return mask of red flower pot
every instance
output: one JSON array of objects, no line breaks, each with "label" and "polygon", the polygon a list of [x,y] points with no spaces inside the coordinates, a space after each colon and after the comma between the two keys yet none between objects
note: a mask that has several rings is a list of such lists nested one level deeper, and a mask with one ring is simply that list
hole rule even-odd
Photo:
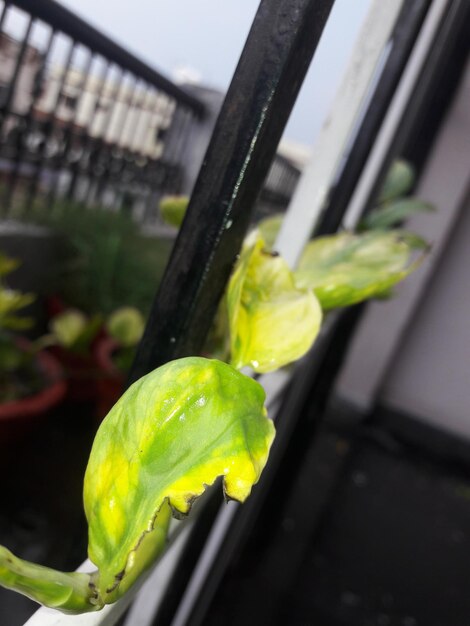
[{"label": "red flower pot", "polygon": [[37,356],[39,366],[43,373],[47,383],[44,389],[40,392],[30,396],[0,404],[0,443],[8,442],[33,428],[50,411],[62,401],[66,393],[67,385],[64,379],[63,369],[58,361],[49,353],[42,351]]}]

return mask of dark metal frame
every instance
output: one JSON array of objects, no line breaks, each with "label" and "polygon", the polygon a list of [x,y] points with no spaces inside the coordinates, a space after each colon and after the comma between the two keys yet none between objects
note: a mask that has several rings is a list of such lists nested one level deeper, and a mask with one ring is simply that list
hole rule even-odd
[{"label": "dark metal frame", "polygon": [[172,359],[198,353],[201,349],[250,221],[251,212],[305,75],[334,0],[262,0],[219,117],[191,198],[190,204],[157,295],[129,380],[135,380],[155,367]]}]

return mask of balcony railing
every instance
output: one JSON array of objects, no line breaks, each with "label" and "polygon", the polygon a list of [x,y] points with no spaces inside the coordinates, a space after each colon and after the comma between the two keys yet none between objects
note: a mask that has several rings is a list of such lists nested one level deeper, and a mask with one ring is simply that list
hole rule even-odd
[{"label": "balcony railing", "polygon": [[205,105],[53,0],[10,0],[0,4],[0,174],[2,181],[0,204],[2,213],[27,211],[41,199],[51,205],[59,197],[90,204],[137,209],[143,215],[154,208],[159,194],[177,193],[181,188],[183,154],[191,126],[204,114]]}]

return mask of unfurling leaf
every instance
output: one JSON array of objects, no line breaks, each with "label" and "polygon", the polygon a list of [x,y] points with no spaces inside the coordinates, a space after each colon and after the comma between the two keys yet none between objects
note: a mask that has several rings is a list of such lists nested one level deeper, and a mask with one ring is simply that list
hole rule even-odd
[{"label": "unfurling leaf", "polygon": [[105,603],[114,602],[151,563],[157,554],[162,551],[171,509],[181,514],[188,513],[192,502],[219,476],[223,476],[224,490],[228,497],[241,501],[247,497],[266,463],[270,445],[274,436],[274,426],[267,417],[264,406],[265,392],[258,383],[221,362],[197,357],[192,357],[170,362],[133,384],[108,414],[96,435],[85,477],[84,492],[85,509],[89,525],[89,556],[99,569],[98,589]]},{"label": "unfurling leaf", "polygon": [[418,213],[427,212],[431,212],[435,210],[434,206],[416,198],[406,198],[388,203],[373,211],[364,218],[359,226],[360,230],[383,230],[391,228],[395,226],[409,217]]},{"label": "unfurling leaf", "polygon": [[297,286],[314,290],[324,310],[351,305],[373,297],[383,297],[393,286],[411,273],[420,263],[423,256],[411,263],[411,258],[413,250],[425,250],[428,246],[421,238],[408,232],[395,230],[396,231],[373,231],[358,235],[347,232],[318,238],[307,244],[295,274],[295,279]]},{"label": "unfurling leaf", "polygon": [[379,195],[378,202],[381,203],[396,199],[405,195],[409,192],[413,185],[415,178],[414,168],[407,162],[398,158],[397,160],[393,162],[387,175]]},{"label": "unfurling leaf", "polygon": [[227,298],[231,343],[232,363],[236,369],[249,364],[256,372],[269,372],[296,360],[308,351],[319,332],[322,316],[319,304],[311,290],[296,287],[292,273],[283,259],[265,250],[265,242],[255,230],[246,240],[240,258],[229,282]]}]

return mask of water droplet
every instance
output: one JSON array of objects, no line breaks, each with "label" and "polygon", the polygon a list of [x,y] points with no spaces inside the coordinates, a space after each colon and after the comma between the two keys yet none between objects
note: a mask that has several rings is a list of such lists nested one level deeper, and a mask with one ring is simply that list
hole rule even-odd
[{"label": "water droplet", "polygon": [[259,362],[255,360],[252,361],[252,365],[255,369],[256,368],[259,366]]},{"label": "water droplet", "polygon": [[226,230],[230,229],[233,223],[233,220],[230,219],[226,222],[225,227]]},{"label": "water droplet", "polygon": [[171,337],[170,339],[170,343],[174,343],[176,342],[176,338],[175,337]]}]

